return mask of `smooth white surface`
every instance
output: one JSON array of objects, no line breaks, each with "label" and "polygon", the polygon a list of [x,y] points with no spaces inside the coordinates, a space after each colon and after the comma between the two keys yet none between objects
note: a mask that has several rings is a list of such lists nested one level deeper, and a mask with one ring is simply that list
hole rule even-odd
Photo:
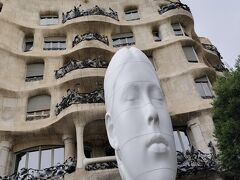
[{"label": "smooth white surface", "polygon": [[175,180],[177,168],[176,161],[176,152],[171,121],[165,102],[158,78],[153,66],[148,58],[137,48],[131,47],[130,49],[126,48],[121,49],[113,56],[106,73],[104,82],[105,100],[107,111],[105,119],[107,132],[110,144],[115,150],[120,174],[123,180]]}]

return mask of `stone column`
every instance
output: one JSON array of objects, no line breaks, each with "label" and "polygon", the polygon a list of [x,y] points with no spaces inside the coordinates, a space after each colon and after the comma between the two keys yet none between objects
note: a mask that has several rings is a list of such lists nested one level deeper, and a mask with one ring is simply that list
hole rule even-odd
[{"label": "stone column", "polygon": [[77,168],[84,168],[84,166],[83,161],[85,157],[84,150],[83,138],[84,124],[83,124],[79,122],[75,122],[76,129],[77,145]]},{"label": "stone column", "polygon": [[173,31],[172,28],[170,21],[164,21],[160,24],[159,29],[159,34],[163,42],[163,40],[168,40],[172,38],[174,36],[175,36]]},{"label": "stone column", "polygon": [[73,157],[71,158],[75,157],[75,141],[73,137],[73,136],[65,134],[62,138],[64,143],[64,158],[66,161],[69,157]]},{"label": "stone column", "polygon": [[200,126],[200,122],[199,122],[198,118],[195,118],[191,120],[187,123],[191,133],[196,146],[195,148],[196,148],[201,151],[205,153],[209,153],[210,152],[208,147],[206,143],[202,134]]},{"label": "stone column", "polygon": [[7,172],[5,171],[7,171],[9,162],[8,161],[10,153],[10,151],[12,147],[12,142],[9,140],[4,140],[0,142],[0,176],[2,176],[6,175]]}]

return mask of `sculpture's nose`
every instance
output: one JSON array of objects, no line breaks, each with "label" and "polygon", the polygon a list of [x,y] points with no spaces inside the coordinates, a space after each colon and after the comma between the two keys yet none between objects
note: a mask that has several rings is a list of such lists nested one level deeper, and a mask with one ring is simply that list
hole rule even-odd
[{"label": "sculpture's nose", "polygon": [[154,129],[159,127],[159,118],[158,113],[156,109],[153,105],[154,104],[149,103],[146,108],[146,118],[149,126],[154,127]]}]

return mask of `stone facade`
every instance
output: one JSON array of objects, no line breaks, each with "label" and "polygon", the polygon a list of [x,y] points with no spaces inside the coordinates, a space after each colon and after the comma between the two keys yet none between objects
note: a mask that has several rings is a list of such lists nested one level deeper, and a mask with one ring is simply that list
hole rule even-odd
[{"label": "stone facade", "polygon": [[[120,180],[117,168],[89,171],[85,170],[87,165],[100,162],[113,162],[115,158],[107,139],[104,121],[105,107],[98,90],[102,88],[103,80],[107,64],[115,52],[122,46],[135,46],[142,50],[152,61],[160,79],[174,128],[185,132],[191,145],[205,153],[209,153],[208,142],[216,143],[213,136],[214,128],[211,111],[211,104],[214,93],[211,85],[225,69],[221,61],[221,57],[217,50],[208,39],[197,36],[194,29],[192,13],[184,6],[179,6],[178,1],[175,5],[163,0],[120,0],[116,1],[104,0],[57,0],[53,1],[45,0],[38,1],[34,0],[0,0],[0,53],[1,57],[0,64],[0,176],[13,174],[19,168],[19,164],[24,161],[23,167],[30,168],[31,152],[37,152],[38,166],[42,167],[44,150],[52,149],[50,165],[55,165],[53,154],[56,148],[64,148],[64,161],[71,157],[76,157],[77,167],[75,171],[65,175],[66,180],[84,179],[89,180]],[[214,173],[206,173],[203,178],[218,179]],[[181,179],[202,179],[203,175],[182,177]],[[57,113],[55,112],[61,102],[69,103]],[[180,144],[183,148],[184,143],[179,135]],[[72,96],[72,92],[80,94]],[[60,76],[56,77],[57,69]],[[201,77],[206,80],[198,81]]]}]

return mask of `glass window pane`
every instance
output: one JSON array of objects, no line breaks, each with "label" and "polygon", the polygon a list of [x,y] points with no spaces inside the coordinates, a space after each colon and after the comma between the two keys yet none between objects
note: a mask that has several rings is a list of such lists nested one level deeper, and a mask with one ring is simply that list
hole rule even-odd
[{"label": "glass window pane", "polygon": [[44,42],[44,49],[50,49],[50,42]]},{"label": "glass window pane", "polygon": [[64,161],[64,148],[58,148],[54,149],[54,165],[58,164],[59,163],[63,163]]},{"label": "glass window pane", "polygon": [[52,19],[52,24],[58,24],[58,18],[57,17],[55,18]]},{"label": "glass window pane", "polygon": [[134,38],[132,37],[128,37],[127,39],[128,43],[134,43]]},{"label": "glass window pane", "polygon": [[181,137],[185,150],[190,150],[190,146],[188,138],[184,132],[180,132]]},{"label": "glass window pane", "polygon": [[60,42],[60,49],[66,49],[66,42]]},{"label": "glass window pane", "polygon": [[178,30],[174,30],[176,36],[183,36],[183,31],[182,33],[181,29],[176,29]]},{"label": "glass window pane", "polygon": [[121,38],[123,39],[119,39],[121,40],[121,44],[126,44],[127,42],[127,38]]},{"label": "glass window pane", "polygon": [[205,93],[201,84],[202,83],[196,83],[196,87],[201,97],[205,97]]},{"label": "glass window pane", "polygon": [[49,150],[42,150],[41,158],[40,169],[42,169],[46,168],[51,167],[51,149],[47,149]]},{"label": "glass window pane", "polygon": [[26,160],[26,153],[22,154],[17,155],[16,163],[17,165],[17,171],[18,171],[23,168],[25,168]]},{"label": "glass window pane", "polygon": [[202,86],[204,90],[206,98],[207,97],[212,97],[212,93],[208,84],[209,83],[202,83]]},{"label": "glass window pane", "polygon": [[189,62],[198,62],[198,60],[196,56],[195,51],[192,46],[188,47],[183,47],[184,52],[186,57]]},{"label": "glass window pane", "polygon": [[176,150],[182,152],[183,151],[181,145],[177,131],[174,131],[173,134],[174,134],[174,138],[176,147]]},{"label": "glass window pane", "polygon": [[52,49],[58,49],[58,42],[52,42]]},{"label": "glass window pane", "polygon": [[39,163],[39,151],[34,151],[36,152],[29,152],[29,153],[28,168],[39,169],[39,165],[38,167]]}]

